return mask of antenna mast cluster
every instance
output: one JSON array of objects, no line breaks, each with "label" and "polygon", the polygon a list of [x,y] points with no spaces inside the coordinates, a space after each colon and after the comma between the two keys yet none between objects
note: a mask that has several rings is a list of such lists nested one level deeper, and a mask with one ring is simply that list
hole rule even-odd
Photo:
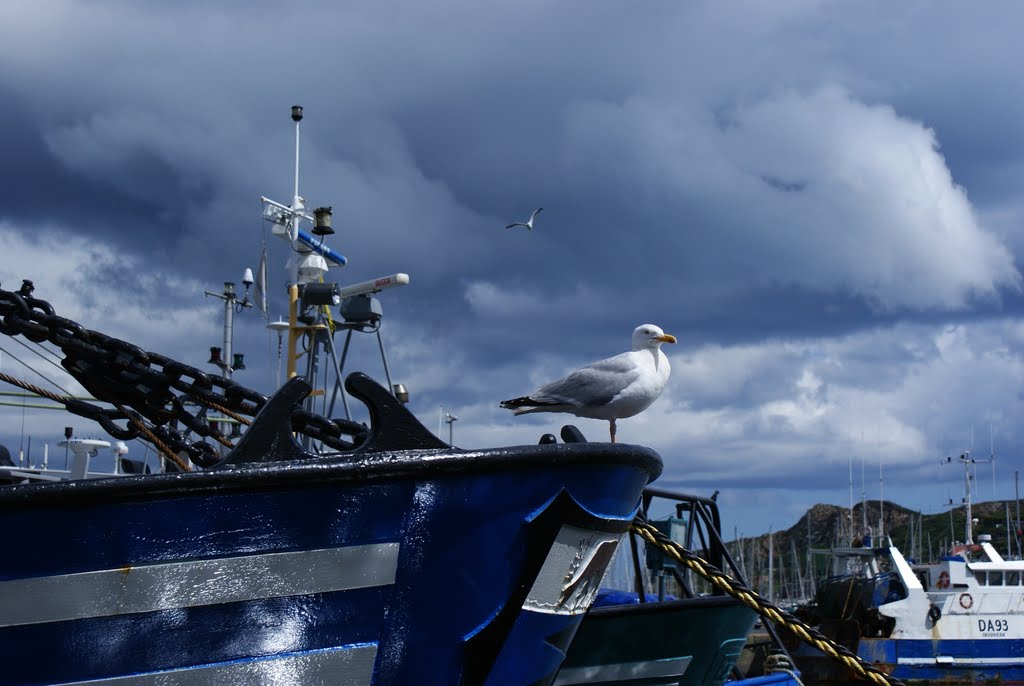
[{"label": "antenna mast cluster", "polygon": [[[379,301],[371,295],[383,290],[410,283],[408,274],[399,273],[344,287],[327,279],[330,269],[347,265],[346,257],[325,246],[325,238],[333,234],[331,207],[317,207],[310,215],[299,189],[300,123],[303,119],[303,107],[296,105],[290,109],[295,133],[294,178],[292,203],[287,205],[262,196],[263,217],[272,223],[272,234],[288,241],[292,252],[288,263],[289,281],[288,288],[289,298],[287,379],[298,375],[297,364],[301,356],[306,358],[305,378],[315,390],[306,401],[306,408],[312,411],[318,396],[322,397],[321,413],[331,416],[336,398],[340,395],[347,420],[351,417],[342,385],[345,363],[353,331],[376,333],[388,386],[403,403],[409,399],[403,384],[392,384],[380,330],[383,313]],[[331,371],[336,373],[330,402],[326,399],[327,374],[323,375],[324,383],[318,384],[321,349],[329,354]],[[340,360],[335,349],[333,337],[338,328],[346,330],[347,334]],[[270,324],[283,337],[285,322]],[[334,319],[330,308],[337,308],[341,321]],[[305,341],[303,352],[298,351],[300,339]],[[304,225],[312,225],[307,233]]]},{"label": "antenna mast cluster", "polygon": [[[972,465],[988,463],[995,461],[993,456],[988,459],[980,460],[972,457],[970,451],[966,451],[958,457],[960,462],[964,467],[964,473],[965,495],[963,501],[965,505],[965,545],[973,545],[973,529],[972,496],[971,482],[973,478],[970,471]],[[952,456],[947,456],[946,464],[952,464]]]}]

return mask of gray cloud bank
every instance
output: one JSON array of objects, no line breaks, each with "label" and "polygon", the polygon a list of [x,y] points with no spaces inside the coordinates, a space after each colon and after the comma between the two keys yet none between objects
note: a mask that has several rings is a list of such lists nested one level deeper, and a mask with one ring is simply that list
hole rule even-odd
[{"label": "gray cloud bank", "polygon": [[[1024,93],[1015,86],[1022,55],[1014,31],[1024,12],[1013,2],[968,8],[954,3],[846,4],[829,2],[606,5],[579,2],[482,5],[471,3],[149,3],[12,1],[0,7],[0,147],[0,232],[7,250],[0,262],[0,283],[9,288],[27,276],[51,294],[72,285],[63,306],[97,329],[119,310],[100,293],[132,281],[138,301],[112,322],[139,343],[200,363],[217,338],[218,308],[201,294],[253,265],[267,230],[259,221],[259,195],[290,200],[292,137],[287,107],[304,104],[301,193],[314,205],[333,205],[339,233],[333,245],[352,260],[337,276],[350,283],[401,270],[413,275],[412,286],[383,296],[393,366],[414,392],[414,408],[431,417],[441,404],[456,408],[465,445],[534,441],[553,419],[508,417],[496,402],[626,346],[631,328],[648,320],[679,336],[670,391],[651,410],[619,428],[624,439],[653,445],[670,460],[666,480],[688,487],[745,490],[784,482],[817,498],[821,470],[841,475],[847,456],[873,439],[911,479],[916,465],[963,439],[963,426],[990,426],[1011,455],[1020,454],[1021,284]],[[258,322],[240,318],[238,336],[252,339],[253,384],[269,389],[275,351]],[[284,244],[270,238],[274,312],[283,312]],[[543,204],[535,232],[511,232],[502,227]]]}]

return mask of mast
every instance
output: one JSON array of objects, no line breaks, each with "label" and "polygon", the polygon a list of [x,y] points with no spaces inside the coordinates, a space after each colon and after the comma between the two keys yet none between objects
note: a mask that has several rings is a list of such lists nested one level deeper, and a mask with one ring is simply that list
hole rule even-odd
[{"label": "mast", "polygon": [[[973,545],[972,509],[971,494],[970,455],[969,452],[960,456],[965,466],[965,504],[966,508],[965,535],[965,545]],[[972,428],[972,436],[973,434],[973,426]]]},{"label": "mast", "polygon": [[852,453],[849,457],[849,529],[848,536],[850,546],[855,537],[854,532],[854,492],[853,469],[852,463],[853,461]]},{"label": "mast", "polygon": [[882,473],[882,461],[880,447],[879,448],[879,521],[879,545],[883,545],[884,535],[884,502],[883,491],[884,483]]},{"label": "mast", "polygon": [[[305,401],[305,408],[311,411],[318,398],[322,404],[321,414],[332,415],[336,398],[340,396],[347,419],[351,419],[342,383],[345,361],[353,331],[376,333],[389,390],[403,403],[408,401],[408,392],[403,384],[393,384],[380,332],[382,309],[379,302],[372,295],[389,288],[409,284],[409,275],[398,273],[345,287],[326,279],[330,268],[346,266],[348,259],[325,245],[325,238],[336,233],[331,225],[332,207],[318,207],[308,214],[299,186],[300,160],[300,124],[304,117],[303,107],[296,105],[291,107],[291,118],[294,124],[294,141],[293,194],[291,204],[286,205],[262,196],[263,218],[273,223],[272,233],[290,243],[288,298],[289,315],[287,321],[272,326],[283,339],[283,330],[287,325],[287,379],[298,376],[298,359],[305,357],[305,378],[314,390]],[[348,331],[340,360],[333,341],[336,330]],[[325,373],[321,371],[321,350],[330,357]],[[333,392],[328,404],[329,372],[334,374]],[[303,448],[310,449],[312,442],[309,437],[303,437]],[[331,308],[338,308],[339,320],[332,316]],[[312,225],[308,233],[303,228],[304,224]],[[304,350],[299,351],[300,341]]]},{"label": "mast", "polygon": [[861,493],[862,517],[862,524],[864,536],[869,533],[868,527],[867,510],[866,490],[865,481],[865,461],[863,457],[861,459],[862,484]]},{"label": "mast", "polygon": [[[983,463],[991,460],[978,460],[972,457],[970,451],[966,451],[958,457],[964,468],[964,482],[965,496],[963,500],[965,507],[965,545],[973,545],[973,527],[971,475],[971,467],[979,462]],[[952,458],[947,456],[947,464],[952,464]],[[951,512],[951,527],[952,525],[952,510]]]},{"label": "mast", "polygon": [[1021,528],[1020,511],[1019,482],[1019,470],[1015,470],[1014,474],[1015,478],[1015,496],[1016,518],[1015,539],[1017,543],[1018,558],[1021,556],[1021,537],[1020,532]]}]

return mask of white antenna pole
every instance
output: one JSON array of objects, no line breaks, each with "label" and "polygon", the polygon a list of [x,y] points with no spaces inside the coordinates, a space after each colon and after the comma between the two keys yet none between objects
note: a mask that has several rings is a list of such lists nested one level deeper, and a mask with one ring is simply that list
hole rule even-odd
[{"label": "white antenna pole", "polygon": [[883,486],[884,484],[882,472],[882,459],[879,443],[879,486],[880,490],[879,495],[879,542],[881,543],[884,536],[884,507]]},{"label": "white antenna pole", "polygon": [[996,485],[994,451],[994,442],[991,421],[990,423],[990,458],[992,473],[993,500],[997,498],[996,489]]},{"label": "white antenna pole", "polygon": [[865,474],[865,461],[862,455],[861,462],[861,471],[862,483],[861,494],[862,516],[862,520],[863,534],[866,535],[870,532],[868,530],[867,507],[866,495]]},{"label": "white antenna pole", "polygon": [[[294,189],[293,198],[299,198],[299,169],[300,147],[300,122],[302,118],[302,108],[295,105],[292,109],[292,117],[295,124],[295,144],[294,167]],[[296,113],[296,108],[299,111]]]},{"label": "white antenna pole", "polygon": [[298,239],[299,226],[304,208],[304,204],[299,193],[299,170],[300,148],[300,123],[303,117],[303,107],[295,105],[291,109],[291,116],[295,124],[295,156],[293,200],[289,217],[288,232],[288,238],[294,244]]},{"label": "white antenna pole", "polygon": [[852,454],[849,457],[849,502],[850,506],[849,515],[849,535],[848,537],[851,544],[855,537],[854,532],[854,483],[853,479]]},{"label": "white antenna pole", "polygon": [[[969,452],[967,455],[962,457],[965,465],[966,503],[965,545],[973,545],[972,514],[971,487],[970,483],[971,479],[970,468],[972,460]],[[973,442],[973,426],[972,428],[972,444]]]}]

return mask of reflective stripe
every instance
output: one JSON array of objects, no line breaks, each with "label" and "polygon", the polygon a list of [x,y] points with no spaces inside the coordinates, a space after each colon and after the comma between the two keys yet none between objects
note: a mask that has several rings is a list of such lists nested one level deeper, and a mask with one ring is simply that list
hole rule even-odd
[{"label": "reflective stripe", "polygon": [[19,579],[0,582],[0,626],[12,626],[127,614],[336,591],[393,584],[398,563],[399,543],[376,544],[157,564],[46,577]]},{"label": "reflective stripe", "polygon": [[686,657],[634,662],[570,668],[560,670],[552,686],[569,686],[577,684],[588,684],[637,681],[658,678],[672,678],[677,679],[683,676],[692,659],[691,655]]},{"label": "reflective stripe", "polygon": [[524,609],[545,613],[571,615],[586,613],[598,591],[598,587],[613,556],[616,547],[623,534],[599,532],[563,524],[523,605]]},{"label": "reflective stripe", "polygon": [[268,658],[253,659],[220,664],[85,681],[65,682],[54,686],[80,686],[91,685],[114,686],[208,686],[213,683],[222,686],[320,686],[368,686],[372,681],[373,667],[377,650],[376,645],[360,645],[350,647]]},{"label": "reflective stripe", "polygon": [[1024,665],[1024,657],[977,657],[973,658],[944,656],[940,655],[935,657],[903,658],[898,658],[898,664],[903,665],[1003,665]]}]

